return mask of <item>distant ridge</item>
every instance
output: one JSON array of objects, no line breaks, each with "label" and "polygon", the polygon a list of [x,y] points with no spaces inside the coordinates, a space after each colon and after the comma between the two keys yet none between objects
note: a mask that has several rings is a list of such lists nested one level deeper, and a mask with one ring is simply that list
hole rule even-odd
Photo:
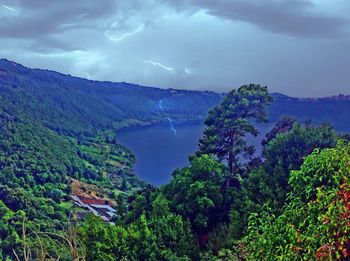
[{"label": "distant ridge", "polygon": [[330,96],[318,97],[296,97],[290,96],[280,93],[272,93],[272,96],[276,99],[293,99],[302,101],[303,100],[310,101],[329,100],[350,100],[350,95],[344,94],[334,95]]},{"label": "distant ridge", "polygon": [[[220,102],[222,95],[212,92],[206,92],[156,88],[140,86],[136,84],[120,82],[94,81],[63,74],[53,71],[38,69],[29,69],[19,64],[5,59],[0,59],[0,94],[9,104],[13,104],[12,110],[14,114],[21,113],[40,122],[51,129],[59,132],[76,134],[81,133],[94,134],[100,129],[118,129],[136,125],[147,125],[167,120],[169,116],[175,121],[202,121],[208,110]],[[161,99],[164,109],[160,110],[158,104]]]},{"label": "distant ridge", "polygon": [[[198,91],[178,90],[170,88],[164,89],[141,86],[133,83],[100,81],[89,80],[48,70],[27,68],[17,63],[4,59],[0,59],[0,96],[13,105],[12,110],[14,114],[21,113],[35,119],[51,129],[59,132],[76,134],[80,133],[91,134],[101,128],[106,129],[118,129],[136,125],[147,125],[165,121],[170,117],[177,122],[198,121],[202,123],[208,110],[218,104],[224,95],[210,91]],[[274,93],[275,102],[268,109],[271,123],[286,115],[292,116],[301,121],[307,121],[311,120],[316,123],[328,123],[334,126],[337,130],[344,131],[350,130],[350,95],[340,95],[318,98],[304,98],[292,97],[279,93]],[[158,108],[160,99],[162,103],[162,109]]]},{"label": "distant ridge", "polygon": [[[11,69],[11,67],[16,70],[23,73],[28,72],[45,72],[54,75],[58,75],[64,77],[72,78],[93,83],[108,83],[116,85],[116,86],[121,85],[126,85],[135,86],[143,88],[148,88],[160,90],[167,90],[171,92],[179,92],[183,91],[188,92],[200,92],[209,95],[217,95],[222,96],[223,94],[214,91],[208,90],[201,91],[195,90],[188,90],[169,88],[161,88],[150,86],[145,86],[133,83],[123,82],[118,82],[98,80],[93,80],[87,79],[80,77],[62,73],[52,70],[48,69],[32,68],[26,67],[14,61],[9,60],[5,58],[0,58],[0,69],[6,67]],[[289,98],[287,99],[310,100],[350,100],[350,95],[345,94],[341,94],[331,96],[317,97],[299,97],[289,96],[282,93],[274,92],[276,93],[272,93],[273,97],[280,99]]]},{"label": "distant ridge", "polygon": [[326,100],[335,100],[350,101],[350,95],[339,94],[339,95],[330,96],[314,98],[300,98],[298,99],[307,100],[313,101]]}]

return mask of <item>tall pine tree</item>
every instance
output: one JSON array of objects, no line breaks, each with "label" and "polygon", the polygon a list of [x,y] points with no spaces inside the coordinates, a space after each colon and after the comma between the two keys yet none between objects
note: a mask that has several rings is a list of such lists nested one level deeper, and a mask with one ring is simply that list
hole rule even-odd
[{"label": "tall pine tree", "polygon": [[259,122],[267,122],[267,115],[265,107],[271,103],[273,99],[266,87],[253,84],[243,86],[236,90],[232,90],[224,99],[222,103],[210,111],[205,122],[206,127],[203,138],[199,141],[199,150],[198,154],[213,154],[221,161],[226,160],[231,174],[235,173],[239,168],[240,158],[250,158],[254,153],[254,147],[248,145],[245,138],[248,133],[256,137],[259,133],[252,121]]}]

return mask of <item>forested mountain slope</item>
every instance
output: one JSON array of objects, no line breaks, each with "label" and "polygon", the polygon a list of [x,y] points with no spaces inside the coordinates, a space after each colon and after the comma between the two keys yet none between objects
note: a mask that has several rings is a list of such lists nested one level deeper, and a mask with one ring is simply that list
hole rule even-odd
[{"label": "forested mountain slope", "polygon": [[181,90],[149,88],[133,84],[91,81],[66,75],[51,71],[26,68],[16,63],[5,60],[0,60],[0,94],[3,100],[10,102],[17,113],[21,113],[42,123],[51,129],[70,134],[78,134],[82,133],[89,134],[95,133],[103,129],[117,129],[134,124],[148,124],[164,120],[170,116],[176,120],[197,120],[205,116],[206,112],[221,100],[221,95],[210,92],[180,91]]}]

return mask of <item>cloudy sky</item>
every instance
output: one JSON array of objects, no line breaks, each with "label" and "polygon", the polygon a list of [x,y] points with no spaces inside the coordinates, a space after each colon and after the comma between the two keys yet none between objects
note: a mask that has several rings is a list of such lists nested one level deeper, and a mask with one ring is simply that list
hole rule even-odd
[{"label": "cloudy sky", "polygon": [[296,96],[322,96],[343,93],[350,94],[350,0],[345,0],[0,0],[0,57],[16,61],[30,67],[50,69],[90,79],[133,82],[144,85],[171,88],[224,91],[252,82],[269,86],[270,90]]}]

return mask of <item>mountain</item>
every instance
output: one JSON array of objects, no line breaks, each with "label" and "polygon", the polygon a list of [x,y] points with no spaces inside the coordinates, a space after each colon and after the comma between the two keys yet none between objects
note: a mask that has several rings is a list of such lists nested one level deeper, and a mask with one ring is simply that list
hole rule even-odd
[{"label": "mountain", "polygon": [[140,86],[135,84],[92,81],[58,73],[51,71],[25,68],[21,65],[2,59],[0,63],[0,96],[12,105],[11,109],[16,113],[20,113],[34,119],[50,129],[72,135],[83,134],[88,135],[95,134],[102,129],[117,129],[137,124],[142,125],[154,123],[164,120],[171,116],[175,120],[184,121],[202,119],[208,110],[221,100],[221,95],[213,92],[204,92],[168,89],[160,89]]},{"label": "mountain", "polygon": [[[11,61],[0,59],[0,96],[9,103],[7,111],[12,110],[14,115],[19,113],[40,123],[54,131],[74,135],[94,135],[102,129],[118,129],[134,125],[147,125],[165,120],[169,117],[178,121],[203,120],[208,110],[220,102],[224,95],[213,92],[205,92],[169,89],[162,89],[121,82],[120,83],[93,81],[62,74],[52,71],[36,69],[30,69]],[[294,98],[282,94],[274,93],[275,102],[268,109],[272,122],[285,115],[293,116],[302,121],[312,120],[316,123],[330,123],[337,129],[344,131],[349,129],[348,123],[350,116],[347,112],[350,108],[350,96],[341,95],[332,97],[318,98]]]},{"label": "mountain", "polygon": [[296,98],[290,97],[280,94],[273,94],[275,101],[268,109],[270,121],[273,122],[286,115],[292,116],[302,122],[309,121],[318,124],[326,123],[331,125],[338,131],[343,132],[350,131],[350,114],[348,113],[350,110],[350,95],[343,95],[319,98]]}]

